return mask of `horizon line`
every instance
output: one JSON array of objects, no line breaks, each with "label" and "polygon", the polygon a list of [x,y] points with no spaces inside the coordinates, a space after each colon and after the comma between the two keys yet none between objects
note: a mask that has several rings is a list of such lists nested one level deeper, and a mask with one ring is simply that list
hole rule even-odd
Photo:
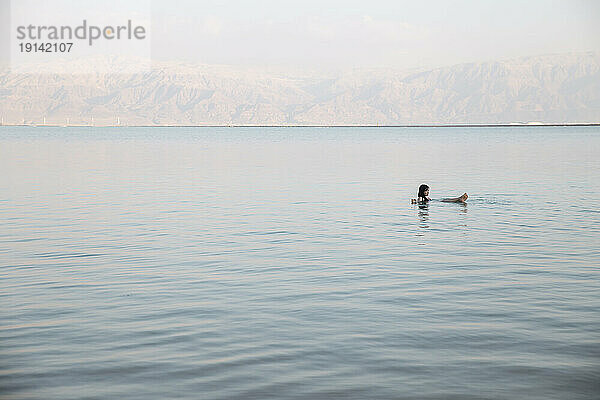
[{"label": "horizon line", "polygon": [[477,123],[475,124],[421,124],[373,125],[369,124],[351,125],[328,125],[324,124],[308,125],[297,124],[283,125],[279,124],[271,125],[267,124],[263,125],[225,124],[193,125],[90,125],[39,124],[0,124],[0,127],[41,127],[64,128],[433,128],[437,127],[442,128],[463,128],[486,127],[573,127],[600,126],[600,122],[592,123],[510,123],[488,124]]}]

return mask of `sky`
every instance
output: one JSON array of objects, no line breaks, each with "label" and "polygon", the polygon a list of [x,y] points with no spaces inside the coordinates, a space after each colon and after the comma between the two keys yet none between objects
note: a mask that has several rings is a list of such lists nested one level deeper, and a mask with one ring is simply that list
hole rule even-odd
[{"label": "sky", "polygon": [[241,66],[267,66],[326,69],[381,68],[404,69],[444,66],[461,63],[570,52],[600,51],[600,2],[592,0],[454,1],[308,0],[210,0],[179,0],[175,1],[152,0],[152,55],[156,60],[183,60],[214,64],[227,64]]},{"label": "sky", "polygon": [[[116,23],[130,17],[150,26],[150,54],[154,61],[188,61],[209,64],[221,64],[245,67],[269,67],[334,71],[367,68],[404,70],[440,67],[463,63],[572,52],[600,51],[600,0],[444,0],[189,0],[55,0],[47,2],[36,0],[12,0],[13,16],[18,7],[24,19],[56,24],[61,20],[75,24],[84,16],[93,21]],[[0,0],[0,5],[9,1]]]}]

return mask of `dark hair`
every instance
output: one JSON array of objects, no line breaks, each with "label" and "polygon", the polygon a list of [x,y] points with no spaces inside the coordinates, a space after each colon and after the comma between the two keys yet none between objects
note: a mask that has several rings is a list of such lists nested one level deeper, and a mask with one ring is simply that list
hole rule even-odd
[{"label": "dark hair", "polygon": [[421,198],[426,198],[425,191],[429,189],[429,186],[425,184],[423,184],[419,187],[418,192],[418,197]]}]

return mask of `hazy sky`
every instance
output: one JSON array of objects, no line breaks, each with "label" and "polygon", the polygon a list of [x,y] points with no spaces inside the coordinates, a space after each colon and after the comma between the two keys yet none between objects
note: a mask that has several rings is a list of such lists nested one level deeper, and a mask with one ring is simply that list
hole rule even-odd
[{"label": "hazy sky", "polygon": [[51,2],[28,0],[13,0],[13,13],[19,7],[26,18],[55,24],[59,21],[73,19],[73,24],[84,17],[93,22],[103,21],[115,23],[131,18],[152,24],[150,29],[152,56],[155,60],[183,60],[214,64],[228,64],[240,66],[265,66],[322,69],[348,69],[369,67],[401,69],[442,66],[465,62],[491,60],[533,55],[600,50],[600,0],[428,0],[102,0],[55,0]]},{"label": "hazy sky", "polygon": [[153,26],[153,58],[158,59],[181,59],[220,64],[348,69],[358,67],[406,68],[440,66],[464,62],[566,52],[600,51],[600,0],[527,0],[477,1],[321,0],[180,0],[174,1],[154,0],[152,4]]}]

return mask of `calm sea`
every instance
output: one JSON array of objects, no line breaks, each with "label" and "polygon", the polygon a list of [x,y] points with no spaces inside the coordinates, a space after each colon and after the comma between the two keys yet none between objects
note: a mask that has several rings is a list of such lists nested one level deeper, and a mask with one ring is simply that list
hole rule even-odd
[{"label": "calm sea", "polygon": [[[596,399],[600,396],[600,127],[436,128],[29,128],[1,127],[0,138],[0,399]],[[468,205],[433,202],[425,207],[409,204],[420,183],[429,183],[433,200],[469,192]]]}]

